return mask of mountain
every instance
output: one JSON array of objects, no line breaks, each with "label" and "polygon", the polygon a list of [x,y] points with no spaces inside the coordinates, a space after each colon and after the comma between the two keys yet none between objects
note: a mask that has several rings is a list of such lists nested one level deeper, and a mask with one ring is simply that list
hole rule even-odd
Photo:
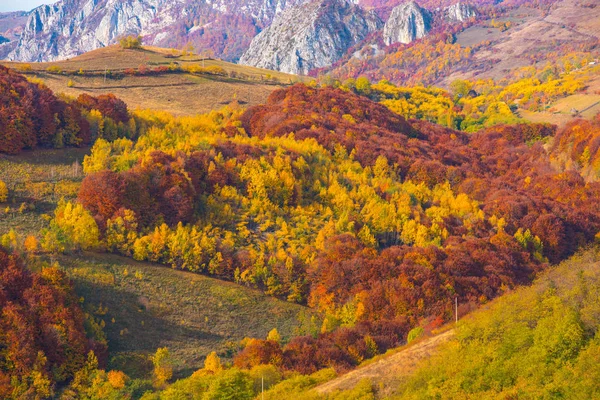
[{"label": "mountain", "polygon": [[417,39],[423,38],[431,29],[432,18],[430,12],[422,8],[415,2],[412,1],[398,6],[394,8],[388,20],[385,25],[383,35],[386,45],[401,43],[407,44]]},{"label": "mountain", "polygon": [[146,44],[164,47],[182,47],[191,42],[196,48],[211,49],[217,55],[228,60],[236,60],[247,47],[251,39],[261,27],[268,25],[273,17],[287,7],[301,3],[306,0],[248,0],[241,4],[232,0],[210,0],[203,2],[188,0],[62,0],[55,4],[41,6],[31,11],[17,45],[7,58],[11,60],[28,61],[51,61],[73,57],[92,50],[112,44],[125,35],[143,35]]},{"label": "mountain", "polygon": [[28,18],[28,13],[24,12],[9,12],[7,13],[0,13],[0,59],[3,59],[16,47],[18,39]]},{"label": "mountain", "polygon": [[[375,13],[387,18],[390,9],[401,1],[374,2],[370,0],[346,0],[348,4],[341,4],[338,0],[322,2],[307,0],[172,0],[61,0],[52,5],[43,5],[31,11],[0,15],[0,33],[11,41],[0,47],[0,58],[14,61],[33,62],[48,62],[67,59],[117,42],[119,38],[128,35],[141,35],[146,45],[181,49],[190,45],[199,51],[207,51],[227,61],[238,61],[244,53],[248,53],[244,60],[253,65],[284,65],[283,71],[307,71],[312,68],[326,66],[339,59],[346,50],[362,40],[370,33],[383,27]],[[398,36],[392,42],[422,37],[429,31],[431,23],[429,14],[413,2],[396,9],[387,29]],[[320,28],[316,25],[303,32],[303,26],[319,19],[322,27],[328,23],[332,24],[323,38],[314,36]],[[260,61],[253,54],[263,47],[277,45],[277,52]],[[281,38],[268,36],[282,33],[286,22],[294,29]],[[295,38],[305,35],[303,44],[286,43],[285,38]],[[3,33],[4,21],[11,19],[11,37]],[[303,54],[311,51],[326,52],[306,58]],[[330,4],[321,11],[315,11],[317,4]],[[284,17],[276,18],[287,9],[293,9]],[[250,49],[253,37],[261,35]],[[284,55],[298,49],[298,55]],[[279,21],[277,25],[270,27],[275,18]],[[309,9],[296,8],[308,4]],[[285,57],[296,57],[296,62]],[[340,27],[342,32],[334,32]]]},{"label": "mountain", "polygon": [[375,13],[364,10],[357,5],[344,0],[317,1],[289,9],[277,16],[271,26],[255,37],[246,53],[240,58],[240,63],[257,67],[278,70],[284,72],[298,74],[305,74],[314,69],[331,65],[345,54],[349,48],[366,38],[371,33],[381,28],[382,22]]},{"label": "mountain", "polygon": [[450,6],[445,8],[445,16],[449,21],[462,22],[466,21],[471,18],[477,16],[477,12],[476,12],[475,8],[468,4],[462,3],[459,2]]}]

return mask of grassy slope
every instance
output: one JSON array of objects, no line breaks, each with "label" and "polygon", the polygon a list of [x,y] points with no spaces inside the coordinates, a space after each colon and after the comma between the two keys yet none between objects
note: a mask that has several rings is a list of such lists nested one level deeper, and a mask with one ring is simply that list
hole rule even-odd
[{"label": "grassy slope", "polygon": [[[536,394],[555,388],[584,396],[567,398],[589,398],[593,386],[600,394],[596,373],[584,372],[598,345],[598,339],[592,339],[600,323],[600,248],[593,248],[582,252],[546,272],[529,287],[520,288],[497,299],[468,316],[454,329],[405,347],[390,351],[376,361],[315,388],[316,393],[325,394],[354,387],[363,379],[370,379],[378,391],[378,398],[387,398],[395,394],[402,398],[456,398],[458,392],[461,398],[506,398],[496,391],[502,381],[505,385],[503,394],[512,393],[517,398],[538,398]],[[578,355],[570,352],[570,360],[540,362],[545,356],[546,346],[550,346],[549,354],[569,345],[569,336],[562,336],[561,325],[551,325],[554,316],[560,320],[565,314],[557,315],[540,313],[549,289],[563,304],[555,307],[567,312],[573,310],[581,322],[587,337],[587,347],[582,347]],[[512,390],[508,377],[511,370],[519,376]],[[538,327],[552,327],[549,331],[534,330]],[[477,392],[476,385],[491,390]],[[483,361],[477,358],[483,356],[495,361]],[[559,382],[569,382],[570,388],[564,389],[566,385]],[[475,390],[469,394],[460,388]],[[518,364],[518,360],[524,360],[524,366]],[[542,379],[535,374],[545,375]],[[453,394],[450,389],[459,391]]]},{"label": "grassy slope", "polygon": [[[446,87],[455,79],[468,79],[473,80],[491,78],[501,80],[509,72],[517,68],[529,66],[531,62],[525,55],[543,51],[552,51],[555,42],[575,42],[586,41],[593,37],[600,38],[600,7],[590,8],[582,6],[585,2],[574,0],[563,0],[547,15],[543,15],[539,10],[522,7],[511,12],[508,17],[498,19],[498,23],[509,21],[514,25],[505,32],[486,26],[491,21],[485,21],[469,28],[457,35],[457,43],[463,46],[473,46],[486,41],[491,41],[489,48],[478,52],[475,60],[482,62],[493,60],[493,67],[486,71],[475,71],[457,72],[447,77],[441,84]],[[587,87],[583,92],[563,98],[548,106],[548,111],[539,112],[519,111],[520,117],[532,122],[547,122],[562,126],[576,118],[582,117],[588,119],[593,118],[600,110],[600,79],[592,79]],[[572,109],[576,109],[580,114],[572,114]],[[542,61],[538,66],[543,67],[546,63]]]},{"label": "grassy slope", "polygon": [[85,306],[105,322],[105,328],[111,352],[111,367],[122,369],[133,376],[144,374],[145,363],[140,355],[152,353],[159,347],[167,346],[174,357],[176,365],[176,376],[185,376],[202,367],[204,358],[212,350],[225,355],[232,344],[246,337],[264,338],[271,329],[277,328],[284,339],[290,337],[298,327],[299,315],[309,315],[304,307],[269,297],[256,290],[196,274],[173,270],[163,266],[137,262],[115,255],[87,253],[80,256],[61,256],[58,261],[75,281],[77,293],[85,299]]},{"label": "grassy slope", "polygon": [[[112,93],[125,101],[130,108],[152,109],[166,111],[179,115],[188,115],[208,112],[228,104],[235,100],[245,106],[249,106],[263,103],[272,91],[282,86],[305,79],[297,76],[229,63],[219,60],[204,60],[197,55],[185,56],[173,56],[169,50],[149,47],[142,50],[125,50],[116,45],[90,52],[68,60],[49,63],[35,63],[29,64],[33,70],[27,74],[40,79],[56,93],[64,93],[74,96],[84,93],[95,95]],[[243,74],[243,78],[232,78],[207,75],[179,74],[165,74],[157,76],[129,76],[104,80],[104,76],[80,76],[76,74],[79,70],[101,73],[106,70],[116,72],[130,68],[167,66],[174,62],[183,67],[193,65],[204,67],[219,66],[229,73]],[[51,66],[57,67],[66,74],[49,74],[46,69]],[[24,63],[2,62],[7,66],[20,70]],[[69,80],[74,84],[71,88],[68,84]]]},{"label": "grassy slope", "polygon": [[[0,155],[0,180],[6,183],[9,189],[9,197],[7,203],[0,203],[0,236],[13,228],[21,235],[35,235],[48,223],[42,218],[42,214],[52,214],[60,198],[71,199],[76,197],[80,183],[83,178],[81,163],[89,150],[85,148],[80,149],[73,148],[56,150],[40,150],[25,152],[17,156]],[[27,205],[19,210],[23,204]]]},{"label": "grassy slope", "polygon": [[409,376],[413,373],[421,361],[430,357],[437,352],[439,346],[451,340],[454,336],[454,330],[449,330],[435,336],[423,339],[400,348],[392,350],[375,360],[367,362],[364,366],[323,384],[315,388],[315,391],[320,394],[326,394],[334,392],[352,389],[364,379],[367,379],[379,389],[378,396],[384,397],[393,393],[395,387],[398,386],[400,380]]}]

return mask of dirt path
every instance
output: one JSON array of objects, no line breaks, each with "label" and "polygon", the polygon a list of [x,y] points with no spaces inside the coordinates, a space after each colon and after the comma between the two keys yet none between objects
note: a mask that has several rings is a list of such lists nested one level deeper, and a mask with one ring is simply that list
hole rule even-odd
[{"label": "dirt path", "polygon": [[454,337],[454,330],[450,330],[439,335],[425,339],[390,356],[350,372],[315,388],[318,393],[328,393],[337,390],[344,390],[352,388],[363,379],[367,378],[371,380],[375,386],[380,386],[392,391],[398,385],[394,383],[411,374],[415,369],[419,361],[431,356],[437,349],[442,344],[448,341]]}]

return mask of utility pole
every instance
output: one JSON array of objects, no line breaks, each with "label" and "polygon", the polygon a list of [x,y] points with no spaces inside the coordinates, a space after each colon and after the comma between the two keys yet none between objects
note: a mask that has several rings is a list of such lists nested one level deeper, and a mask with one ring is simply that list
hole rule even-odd
[{"label": "utility pole", "polygon": [[457,324],[458,320],[458,296],[455,296],[455,321]]}]

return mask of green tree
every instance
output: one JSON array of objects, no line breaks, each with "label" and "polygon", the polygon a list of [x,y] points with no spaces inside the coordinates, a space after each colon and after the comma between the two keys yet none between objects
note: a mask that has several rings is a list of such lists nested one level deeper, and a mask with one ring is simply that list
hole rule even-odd
[{"label": "green tree", "polygon": [[172,377],[173,373],[173,361],[167,347],[157,349],[156,353],[150,358],[154,366],[153,375],[154,375],[155,383],[157,387],[161,387],[165,385]]},{"label": "green tree", "polygon": [[238,369],[233,368],[215,376],[207,391],[203,396],[203,400],[249,400],[254,398],[255,394],[253,389],[254,383],[249,374]]},{"label": "green tree", "polygon": [[462,98],[466,97],[471,90],[473,86],[474,85],[470,82],[465,80],[457,79],[450,83],[450,88],[452,92],[456,98]]}]

